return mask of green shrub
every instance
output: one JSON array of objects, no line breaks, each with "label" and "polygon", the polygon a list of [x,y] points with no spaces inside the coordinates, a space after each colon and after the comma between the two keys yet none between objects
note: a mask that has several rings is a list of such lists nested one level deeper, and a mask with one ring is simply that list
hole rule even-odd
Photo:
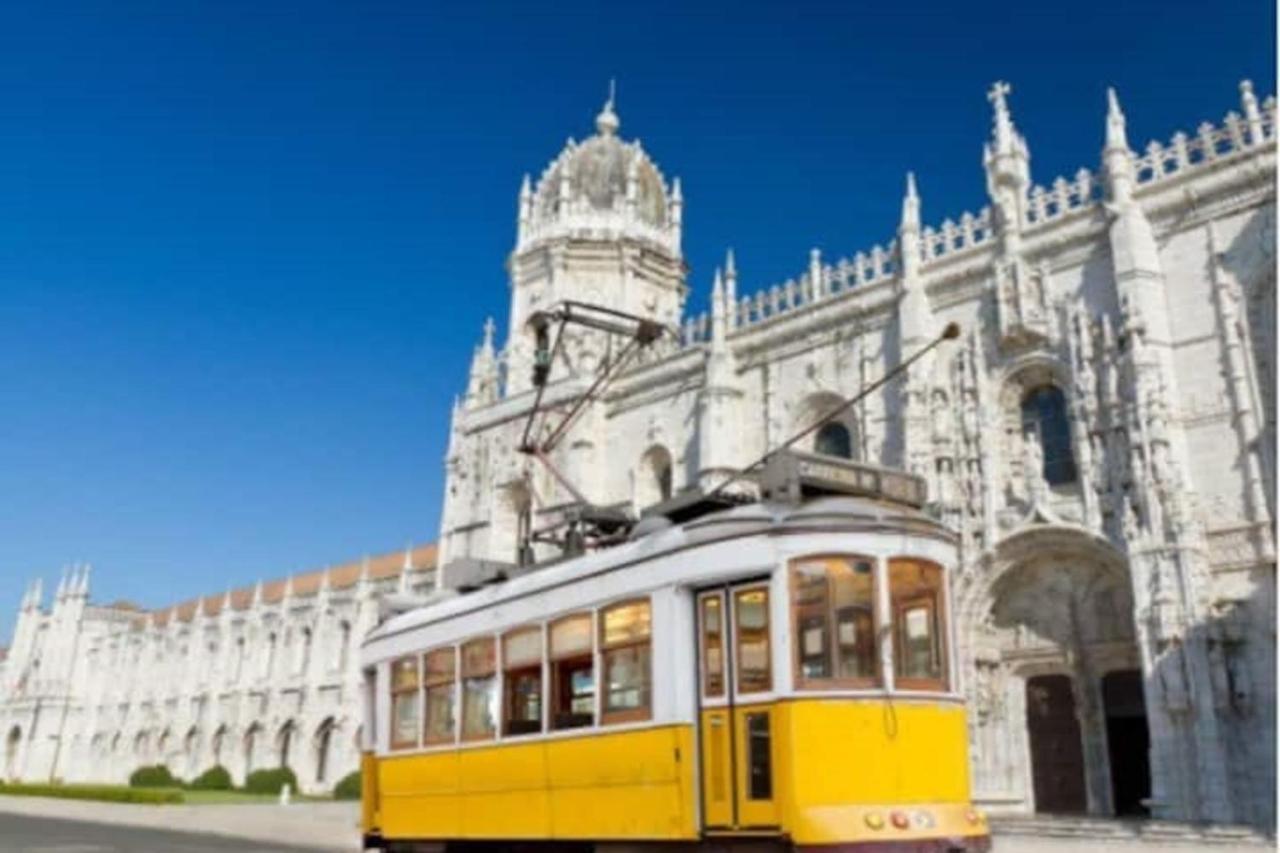
[{"label": "green shrub", "polygon": [[169,788],[180,787],[181,783],[172,774],[166,766],[161,765],[139,767],[129,776],[129,786],[137,788]]},{"label": "green shrub", "polygon": [[362,794],[361,775],[358,770],[345,776],[336,783],[333,792],[334,799],[345,800],[359,800]]},{"label": "green shrub", "polygon": [[9,784],[0,784],[0,796],[25,796],[50,797],[123,803],[163,804],[183,803],[183,796],[180,791],[171,789],[165,790],[108,785]]},{"label": "green shrub", "polygon": [[202,773],[189,783],[187,787],[194,790],[211,790],[224,791],[233,789],[232,779],[228,771],[222,765],[215,765]]},{"label": "green shrub", "polygon": [[292,770],[287,767],[271,768],[251,772],[246,779],[243,790],[249,793],[277,794],[285,784],[288,784],[293,792],[297,794],[298,788],[296,776]]}]

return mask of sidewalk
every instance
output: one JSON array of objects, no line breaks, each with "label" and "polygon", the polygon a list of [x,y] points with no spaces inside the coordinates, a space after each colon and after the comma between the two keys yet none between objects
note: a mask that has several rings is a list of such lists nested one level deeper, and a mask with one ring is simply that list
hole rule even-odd
[{"label": "sidewalk", "polygon": [[305,802],[282,806],[273,804],[183,805],[138,805],[32,797],[0,796],[0,812],[94,823],[134,826],[286,844],[332,853],[353,853],[360,850],[360,834],[358,828],[359,804],[354,802]]}]

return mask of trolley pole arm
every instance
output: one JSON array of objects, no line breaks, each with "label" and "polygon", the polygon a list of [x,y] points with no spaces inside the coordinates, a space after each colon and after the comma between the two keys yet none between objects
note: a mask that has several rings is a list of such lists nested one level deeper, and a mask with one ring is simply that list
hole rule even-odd
[{"label": "trolley pole arm", "polygon": [[922,347],[890,371],[854,396],[845,399],[812,424],[794,435],[782,444],[768,451],[760,457],[731,475],[709,492],[708,497],[716,495],[766,462],[771,457],[789,448],[819,428],[895,378],[944,341],[957,338],[961,332],[958,323],[953,322],[948,324],[936,338]]}]

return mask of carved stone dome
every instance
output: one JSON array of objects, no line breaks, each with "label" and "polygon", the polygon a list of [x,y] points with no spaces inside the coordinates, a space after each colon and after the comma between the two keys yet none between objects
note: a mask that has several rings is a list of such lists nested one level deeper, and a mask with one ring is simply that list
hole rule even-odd
[{"label": "carved stone dome", "polygon": [[600,234],[624,232],[665,242],[679,229],[679,193],[674,186],[669,189],[661,173],[637,141],[625,142],[617,134],[620,123],[611,99],[596,118],[596,133],[582,142],[571,139],[538,179],[535,187],[522,189],[521,210],[522,234],[533,239],[569,233],[596,232]]}]

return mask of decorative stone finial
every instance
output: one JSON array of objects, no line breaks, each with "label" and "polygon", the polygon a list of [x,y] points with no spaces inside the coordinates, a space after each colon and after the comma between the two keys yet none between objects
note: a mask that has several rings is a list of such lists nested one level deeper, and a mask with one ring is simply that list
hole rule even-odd
[{"label": "decorative stone finial", "polygon": [[620,126],[620,120],[615,111],[616,83],[611,78],[608,98],[596,119],[596,129],[602,136],[612,136],[617,132]]},{"label": "decorative stone finial", "polygon": [[997,151],[1007,150],[1012,146],[1014,135],[1014,129],[1006,98],[1012,92],[1012,87],[1007,82],[997,81],[992,86],[987,96],[994,108],[994,134]]},{"label": "decorative stone finial", "polygon": [[494,346],[494,337],[496,326],[495,322],[491,316],[486,318],[483,329],[483,347],[487,350],[492,351]]},{"label": "decorative stone finial", "polygon": [[733,249],[729,248],[726,253],[724,272],[727,280],[731,280],[736,279],[737,274]]},{"label": "decorative stone finial", "polygon": [[918,231],[920,227],[920,202],[913,172],[907,172],[906,191],[903,202],[900,231]]}]

